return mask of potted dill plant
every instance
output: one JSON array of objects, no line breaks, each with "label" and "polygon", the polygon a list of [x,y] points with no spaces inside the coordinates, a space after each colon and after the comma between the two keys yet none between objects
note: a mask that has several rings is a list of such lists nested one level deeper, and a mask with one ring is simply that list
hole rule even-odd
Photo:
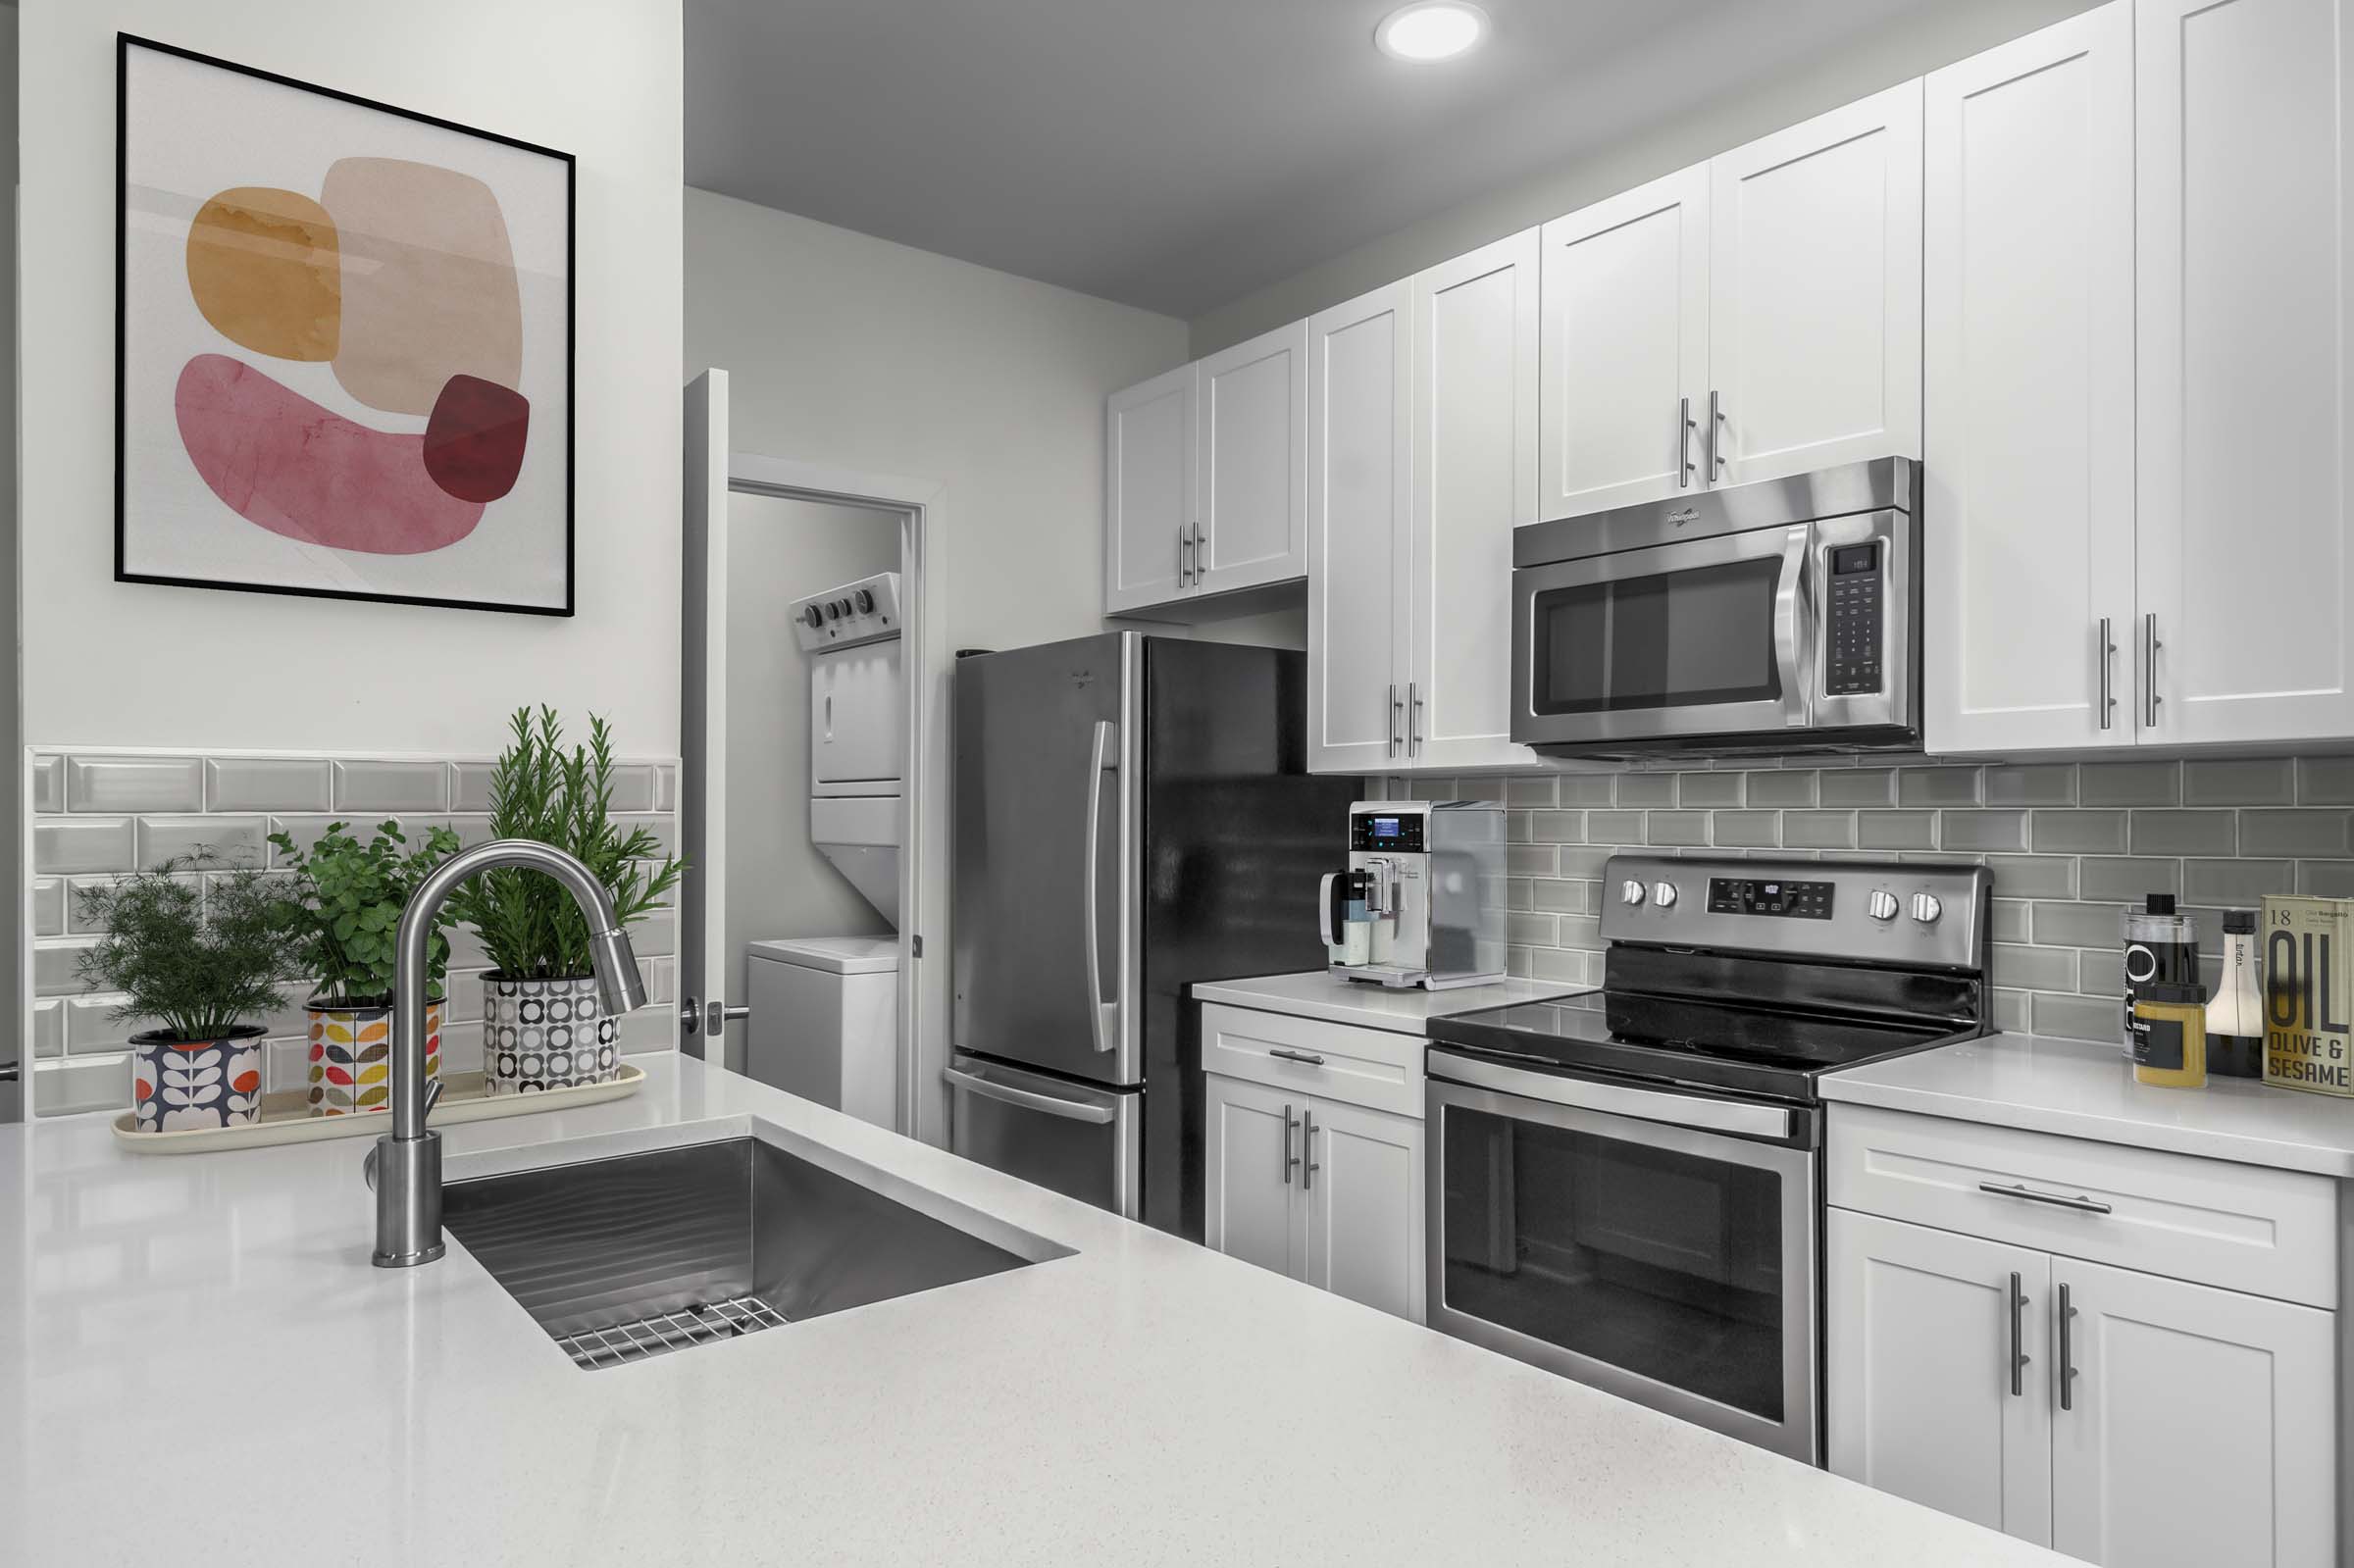
[{"label": "potted dill plant", "polygon": [[[384,821],[364,843],[341,822],[333,822],[305,851],[283,830],[269,835],[292,888],[286,899],[289,919],[301,936],[300,966],[317,987],[308,1000],[307,1101],[312,1116],[334,1116],[388,1108],[396,930],[410,896],[435,867],[459,848],[459,837],[446,827],[433,828],[414,848],[395,821]],[[439,918],[428,940],[428,998],[425,1071],[429,1080],[437,1076],[442,1009],[450,948]]]},{"label": "potted dill plant", "polygon": [[149,1019],[161,1026],[131,1036],[134,1126],[141,1132],[226,1127],[255,1121],[261,1102],[264,1026],[254,1021],[283,1006],[283,986],[298,977],[298,936],[275,886],[250,865],[222,870],[226,862],[202,851],[77,892],[79,919],[104,934],[78,960],[81,978],[96,988],[123,992],[126,999],[112,1014],[113,1020]]},{"label": "potted dill plant", "polygon": [[[603,1013],[596,988],[588,924],[567,892],[546,876],[514,867],[484,871],[458,889],[448,903],[454,918],[475,928],[495,967],[483,978],[486,1091],[491,1094],[529,1092],[607,1081],[619,1071],[618,1019]],[[534,839],[564,849],[585,864],[608,891],[622,927],[633,925],[662,903],[684,869],[642,825],[624,834],[609,816],[614,755],[608,721],[591,714],[589,743],[565,749],[561,723],[550,707],[514,713],[509,743],[496,762],[490,784],[490,828],[493,837]]]}]

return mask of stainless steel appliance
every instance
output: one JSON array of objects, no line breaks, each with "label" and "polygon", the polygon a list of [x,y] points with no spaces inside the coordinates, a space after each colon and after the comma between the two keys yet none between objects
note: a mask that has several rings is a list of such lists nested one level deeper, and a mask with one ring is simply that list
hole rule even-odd
[{"label": "stainless steel appliance", "polygon": [[1192,981],[1321,967],[1312,903],[1333,829],[1355,794],[1355,781],[1305,775],[1305,657],[1296,652],[1118,633],[961,658],[955,668],[951,1145],[957,1153],[1197,1240],[1203,1236],[1203,1100],[1198,1007],[1186,998]]},{"label": "stainless steel appliance", "polygon": [[1511,738],[1552,754],[1612,756],[1654,751],[1919,749],[1920,565],[1917,480],[1912,462],[1889,458],[1514,530]]},{"label": "stainless steel appliance", "polygon": [[1351,854],[1348,870],[1325,874],[1319,885],[1319,928],[1332,973],[1391,987],[1451,988],[1502,980],[1506,961],[1506,918],[1502,895],[1506,874],[1505,808],[1493,802],[1358,801],[1348,811]]},{"label": "stainless steel appliance", "polygon": [[1426,1083],[1427,1294],[1432,1327],[1791,1456],[1819,1464],[1824,1447],[1820,1387],[1820,1075],[1986,1032],[1988,872],[1959,865],[1672,858],[1614,856],[1606,867],[1606,985],[1597,992],[1431,1020]]}]

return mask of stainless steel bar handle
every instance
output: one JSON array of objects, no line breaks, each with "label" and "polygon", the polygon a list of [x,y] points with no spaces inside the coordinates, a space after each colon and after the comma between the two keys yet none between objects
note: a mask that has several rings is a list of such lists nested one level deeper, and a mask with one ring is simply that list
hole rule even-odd
[{"label": "stainless steel bar handle", "polygon": [[1083,866],[1083,913],[1086,972],[1095,1047],[1101,1054],[1117,1049],[1119,1000],[1106,1004],[1102,988],[1099,896],[1102,788],[1102,774],[1119,769],[1116,754],[1117,725],[1100,719],[1095,723],[1087,785],[1088,801],[1085,816],[1085,854]]},{"label": "stainless steel bar handle", "polygon": [[1679,401],[1678,428],[1678,488],[1688,488],[1692,482],[1695,466],[1691,457],[1690,445],[1694,423],[1691,414],[1691,399],[1687,395]]},{"label": "stainless steel bar handle", "polygon": [[1191,585],[1191,575],[1188,556],[1191,547],[1190,525],[1181,523],[1178,530],[1178,558],[1180,587]]},{"label": "stainless steel bar handle", "polygon": [[2015,1198],[2077,1211],[2105,1215],[2113,1212],[2113,1206],[2081,1194],[2071,1196],[2037,1190],[2022,1184],[2007,1185],[1981,1181],[1977,1189],[1988,1194]]},{"label": "stainless steel bar handle", "polygon": [[2077,1375],[2073,1356],[2073,1319],[2078,1314],[2073,1304],[2071,1288],[2063,1283],[2059,1288],[2057,1308],[2059,1337],[2058,1359],[2059,1403],[2062,1410],[2073,1410],[2073,1382]]},{"label": "stainless steel bar handle", "polygon": [[1304,1191],[1312,1188],[1312,1176],[1320,1167],[1313,1156],[1313,1140],[1316,1130],[1312,1110],[1303,1109],[1303,1147],[1304,1157],[1301,1182]]},{"label": "stainless steel bar handle", "polygon": [[1807,582],[1811,565],[1812,527],[1803,525],[1787,531],[1774,603],[1774,633],[1777,668],[1788,725],[1799,728],[1811,723],[1812,682],[1810,670],[1812,604]]},{"label": "stainless steel bar handle", "polygon": [[943,1070],[943,1077],[951,1084],[980,1096],[1062,1119],[1100,1125],[1111,1123],[1117,1114],[1110,1107],[1067,1100],[991,1080],[951,1066]]},{"label": "stainless steel bar handle", "polygon": [[1707,443],[1709,461],[1710,482],[1714,484],[1719,470],[1726,466],[1727,460],[1722,451],[1723,432],[1729,419],[1721,407],[1720,394],[1715,388],[1709,393],[1709,430]]},{"label": "stainless steel bar handle", "polygon": [[1193,582],[1195,586],[1199,587],[1206,571],[1204,543],[1201,527],[1198,520],[1192,525],[1193,552]]},{"label": "stainless steel bar handle", "polygon": [[2030,1358],[2022,1350],[2022,1314],[2028,1299],[2022,1290],[2022,1276],[2014,1270],[2010,1276],[2009,1326],[2010,1330],[2011,1392],[2013,1396],[2024,1396],[2023,1374]]},{"label": "stainless steel bar handle", "polygon": [[2113,670],[2116,647],[2113,640],[2111,617],[2101,617],[2097,623],[2096,658],[2098,670],[2098,688],[2099,728],[2106,732],[2113,727],[2113,713],[2116,703],[2113,693]]},{"label": "stainless steel bar handle", "polygon": [[2159,653],[2165,645],[2158,636],[2157,616],[2152,611],[2144,617],[2144,727],[2154,729],[2159,724],[2159,709],[2163,699],[2159,690]]},{"label": "stainless steel bar handle", "polygon": [[1407,685],[1407,752],[1409,756],[1418,756],[1422,740],[1420,726],[1422,700],[1418,694],[1418,683],[1410,681]]},{"label": "stainless steel bar handle", "polygon": [[1325,1062],[1325,1057],[1319,1054],[1272,1045],[1268,1050],[1271,1056],[1286,1060],[1313,1066],[1322,1066]]},{"label": "stainless steel bar handle", "polygon": [[1281,1171],[1281,1180],[1284,1185],[1289,1185],[1292,1179],[1292,1172],[1299,1162],[1293,1151],[1293,1135],[1298,1124],[1293,1114],[1293,1106],[1288,1102],[1283,1105],[1284,1125],[1283,1155]]},{"label": "stainless steel bar handle", "polygon": [[1387,755],[1394,757],[1398,754],[1400,743],[1400,728],[1402,709],[1397,684],[1393,681],[1388,687],[1388,733]]}]

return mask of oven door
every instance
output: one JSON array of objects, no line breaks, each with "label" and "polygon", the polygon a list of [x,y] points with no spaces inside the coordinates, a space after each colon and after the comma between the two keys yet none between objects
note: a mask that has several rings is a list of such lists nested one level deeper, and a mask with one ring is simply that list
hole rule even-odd
[{"label": "oven door", "polygon": [[1803,523],[1517,569],[1513,574],[1513,740],[1540,746],[1802,731],[1813,722],[1810,694],[1814,622],[1813,525]]},{"label": "oven door", "polygon": [[[1797,1459],[1821,1463],[1818,1382],[1817,1163],[1814,1150],[1689,1125],[1709,1121],[1769,1137],[1811,1111],[1517,1071],[1433,1051],[1427,1083],[1427,1267],[1430,1327]],[[1545,1098],[1444,1080],[1440,1073],[1536,1088]]]}]

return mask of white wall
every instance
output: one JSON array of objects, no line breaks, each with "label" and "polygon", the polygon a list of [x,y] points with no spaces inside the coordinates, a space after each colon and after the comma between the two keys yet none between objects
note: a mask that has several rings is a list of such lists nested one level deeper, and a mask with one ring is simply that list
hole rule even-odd
[{"label": "white wall", "polygon": [[[525,700],[611,714],[625,752],[670,754],[678,734],[682,109],[681,0],[575,0],[566,6],[429,0],[371,7],[298,0],[58,0],[23,13],[21,82],[23,211],[38,216],[23,237],[22,418],[24,738],[31,743],[472,753],[496,748],[503,713]],[[117,28],[576,154],[576,619],[566,620],[114,583],[112,571],[116,47]]]},{"label": "white wall", "polygon": [[749,996],[743,948],[751,940],[790,936],[890,935],[892,927],[811,844],[808,831],[810,670],[788,612],[793,598],[899,567],[900,518],[896,514],[734,493],[729,501],[727,932],[732,948],[732,997]]},{"label": "white wall", "polygon": [[[1867,31],[1790,71],[1660,124],[1630,118],[1626,133],[1601,148],[1568,154],[1545,177],[1471,195],[1462,204],[1374,239],[1196,318],[1192,325],[1190,353],[1203,356],[1601,199],[2083,11],[2097,0],[1937,0],[1906,16]],[[1706,37],[1685,31],[1663,36],[1657,47],[1669,52],[1708,46]]]}]

